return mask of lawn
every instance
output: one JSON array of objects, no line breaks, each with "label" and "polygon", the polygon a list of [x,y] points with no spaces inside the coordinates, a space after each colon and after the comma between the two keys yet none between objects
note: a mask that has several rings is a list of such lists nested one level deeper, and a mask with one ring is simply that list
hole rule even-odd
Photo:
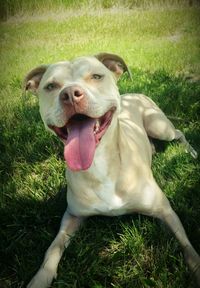
[{"label": "lawn", "polygon": [[[139,1],[132,1],[135,5],[130,5],[131,1],[105,1],[96,1],[81,1],[81,9],[71,1],[46,1],[50,5],[44,6],[45,1],[36,1],[9,1],[13,5],[4,8],[5,14],[0,24],[0,153],[0,217],[1,221],[0,236],[0,287],[5,288],[10,287],[17,288],[25,286],[41,264],[44,254],[57,232],[61,218],[66,206],[65,194],[67,186],[67,181],[64,176],[65,165],[63,159],[63,150],[62,145],[57,138],[45,131],[39,114],[37,97],[30,94],[25,95],[21,89],[24,76],[31,69],[39,64],[50,63],[83,55],[88,55],[103,51],[108,51],[122,56],[132,71],[133,82],[125,74],[118,84],[121,92],[141,92],[154,99],[170,118],[176,127],[182,130],[195,149],[199,152],[200,134],[199,116],[200,112],[200,8],[194,0],[190,7],[186,1],[173,1],[150,1],[153,5],[144,5],[149,1],[141,1],[143,6],[139,5]],[[180,247],[170,231],[160,221],[136,214],[117,218],[91,217],[73,239],[60,262],[57,279],[52,283],[54,288],[74,287],[106,288],[140,288],[144,287],[169,288],[196,288],[195,284],[184,262]],[[153,160],[153,169],[155,177],[180,218],[194,247],[200,254],[200,176],[200,161],[190,157],[178,143],[163,143],[156,141],[157,152]],[[29,7],[23,3],[39,3]]]}]

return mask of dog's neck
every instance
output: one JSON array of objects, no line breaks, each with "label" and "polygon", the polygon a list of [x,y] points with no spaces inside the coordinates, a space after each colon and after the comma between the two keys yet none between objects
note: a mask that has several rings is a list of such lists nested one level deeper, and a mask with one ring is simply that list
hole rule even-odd
[{"label": "dog's neck", "polygon": [[118,137],[119,137],[118,133],[119,129],[117,129],[118,124],[119,126],[117,115],[116,115],[112,122],[110,126],[100,141],[99,145],[97,147],[95,152],[95,156],[93,162],[94,165],[96,165],[96,162],[99,161],[101,162],[101,158],[104,158],[105,161],[109,163],[112,163],[112,161],[110,161],[113,157],[114,153],[115,155],[116,153],[115,158],[118,153],[119,153],[118,142]]},{"label": "dog's neck", "polygon": [[116,145],[117,147],[118,137],[118,131],[117,126],[119,125],[117,116],[116,115],[112,122],[110,126],[100,141],[100,142],[96,149],[96,152],[97,154],[99,150],[101,154],[104,150],[106,150],[106,154],[108,149],[110,149],[112,152],[115,148]]}]

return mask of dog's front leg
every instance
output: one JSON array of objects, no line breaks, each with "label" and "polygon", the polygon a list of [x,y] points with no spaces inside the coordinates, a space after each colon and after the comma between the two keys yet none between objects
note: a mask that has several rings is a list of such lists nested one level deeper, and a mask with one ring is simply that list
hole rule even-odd
[{"label": "dog's front leg", "polygon": [[162,200],[163,198],[161,209],[158,209],[156,213],[153,215],[159,218],[165,222],[175,235],[177,239],[180,243],[183,249],[185,259],[197,283],[198,287],[200,287],[200,257],[195,250],[189,240],[186,234],[182,224],[177,215],[171,207],[169,203],[169,202],[163,194]]},{"label": "dog's front leg", "polygon": [[56,278],[57,270],[58,265],[63,253],[65,248],[69,245],[71,237],[72,237],[80,225],[83,219],[72,215],[67,212],[69,211],[66,211],[63,216],[58,234],[46,252],[43,263],[42,264],[40,268],[28,285],[27,288],[44,288],[49,287],[53,279]]}]

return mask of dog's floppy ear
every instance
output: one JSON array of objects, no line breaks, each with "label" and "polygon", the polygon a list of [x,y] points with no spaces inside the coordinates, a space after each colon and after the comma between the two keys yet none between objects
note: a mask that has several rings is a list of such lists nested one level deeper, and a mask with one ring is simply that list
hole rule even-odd
[{"label": "dog's floppy ear", "polygon": [[48,67],[48,65],[41,65],[31,70],[26,76],[24,80],[23,88],[26,92],[27,90],[31,91],[33,94],[37,94],[37,90],[40,83],[42,77],[46,71]]},{"label": "dog's floppy ear", "polygon": [[110,71],[114,72],[115,75],[117,80],[119,79],[121,75],[125,72],[128,72],[129,77],[132,79],[132,77],[131,73],[124,60],[119,56],[114,54],[106,53],[100,53],[94,56],[107,67]]}]

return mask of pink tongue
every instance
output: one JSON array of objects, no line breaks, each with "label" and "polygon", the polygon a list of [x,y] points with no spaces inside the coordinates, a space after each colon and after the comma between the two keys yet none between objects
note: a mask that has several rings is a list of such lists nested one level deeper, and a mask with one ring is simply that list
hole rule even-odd
[{"label": "pink tongue", "polygon": [[95,119],[91,119],[91,118],[83,121],[79,121],[72,123],[69,127],[69,132],[68,136],[67,141],[64,148],[64,157],[67,164],[70,169],[74,171],[85,170],[89,168],[91,166],[93,159],[95,151],[96,145],[94,134],[94,129],[95,121]]}]

